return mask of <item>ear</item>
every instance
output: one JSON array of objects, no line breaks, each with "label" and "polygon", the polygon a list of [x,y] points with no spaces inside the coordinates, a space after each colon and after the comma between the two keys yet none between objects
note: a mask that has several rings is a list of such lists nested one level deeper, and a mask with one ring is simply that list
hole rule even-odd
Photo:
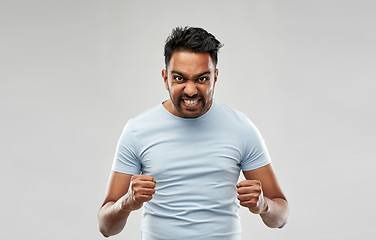
[{"label": "ear", "polygon": [[162,75],[165,85],[166,90],[168,90],[169,89],[168,84],[168,75],[166,70],[164,68],[162,71]]},{"label": "ear", "polygon": [[214,79],[214,87],[217,81],[218,74],[219,70],[217,69],[216,68]]}]

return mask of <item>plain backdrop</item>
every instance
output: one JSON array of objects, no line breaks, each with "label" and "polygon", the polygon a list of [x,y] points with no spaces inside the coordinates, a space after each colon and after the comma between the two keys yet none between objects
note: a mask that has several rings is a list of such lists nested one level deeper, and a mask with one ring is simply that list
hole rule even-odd
[{"label": "plain backdrop", "polygon": [[[1,239],[104,239],[98,231],[96,214],[103,200],[117,141],[127,120],[169,98],[160,73],[164,67],[163,48],[165,40],[175,26],[200,26],[214,34],[224,45],[219,55],[219,76],[215,92],[216,98],[245,113],[258,127],[267,143],[276,173],[290,204],[290,219],[284,229],[270,229],[264,226],[259,217],[241,209],[243,239],[374,239],[376,235],[375,226],[375,147],[376,100],[375,96],[376,64],[376,3],[372,1],[327,0],[305,1],[291,0],[205,1],[201,0],[179,1],[65,0],[6,1],[0,0],[0,135]],[[140,239],[141,211],[132,212],[125,230],[111,239]]]}]

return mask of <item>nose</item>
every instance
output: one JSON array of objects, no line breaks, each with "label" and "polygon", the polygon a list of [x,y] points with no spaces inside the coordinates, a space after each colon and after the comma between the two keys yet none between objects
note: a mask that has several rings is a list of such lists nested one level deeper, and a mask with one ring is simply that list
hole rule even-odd
[{"label": "nose", "polygon": [[187,81],[186,85],[184,89],[184,93],[191,97],[197,94],[197,88],[194,81]]}]

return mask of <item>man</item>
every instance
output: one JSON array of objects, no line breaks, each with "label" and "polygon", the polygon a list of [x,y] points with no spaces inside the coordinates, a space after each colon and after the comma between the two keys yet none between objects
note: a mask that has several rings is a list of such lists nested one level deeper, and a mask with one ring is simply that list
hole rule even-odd
[{"label": "man", "polygon": [[[279,186],[270,163],[270,158],[261,135],[245,115],[215,100],[213,96],[218,74],[216,67],[218,49],[223,46],[214,36],[203,29],[186,27],[174,29],[165,44],[165,59],[166,69],[161,71],[170,99],[155,107],[128,121],[118,144],[105,200],[99,211],[98,216],[100,230],[104,236],[114,235],[123,230],[130,212],[139,209],[143,206],[142,239],[190,239],[241,239],[241,230],[238,210],[239,204],[255,214],[259,214],[266,225],[275,228],[282,228],[287,221],[288,209],[287,201]],[[236,183],[242,170],[246,180]]]}]

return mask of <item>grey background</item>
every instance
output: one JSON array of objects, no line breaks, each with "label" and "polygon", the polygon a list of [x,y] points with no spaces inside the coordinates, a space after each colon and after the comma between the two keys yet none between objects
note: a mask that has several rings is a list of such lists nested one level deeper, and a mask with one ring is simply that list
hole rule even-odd
[{"label": "grey background", "polygon": [[[150,1],[36,0],[32,1],[0,1],[0,8],[0,122],[0,144],[1,229],[3,239],[103,239],[97,229],[97,211],[103,200],[117,140],[126,121],[167,98],[161,75],[163,64],[163,43],[173,27],[187,25],[204,27],[225,44],[219,56],[219,78],[216,89],[216,98],[246,113],[261,131],[266,141],[280,182],[291,206],[289,222],[283,230],[267,229],[258,217],[242,209],[243,239],[373,239],[376,234],[374,225],[375,203],[375,125],[376,119],[374,90],[376,54],[375,1],[294,1],[290,0],[258,1]],[[138,239],[140,235],[140,211],[132,213],[125,231],[111,239]]]}]

